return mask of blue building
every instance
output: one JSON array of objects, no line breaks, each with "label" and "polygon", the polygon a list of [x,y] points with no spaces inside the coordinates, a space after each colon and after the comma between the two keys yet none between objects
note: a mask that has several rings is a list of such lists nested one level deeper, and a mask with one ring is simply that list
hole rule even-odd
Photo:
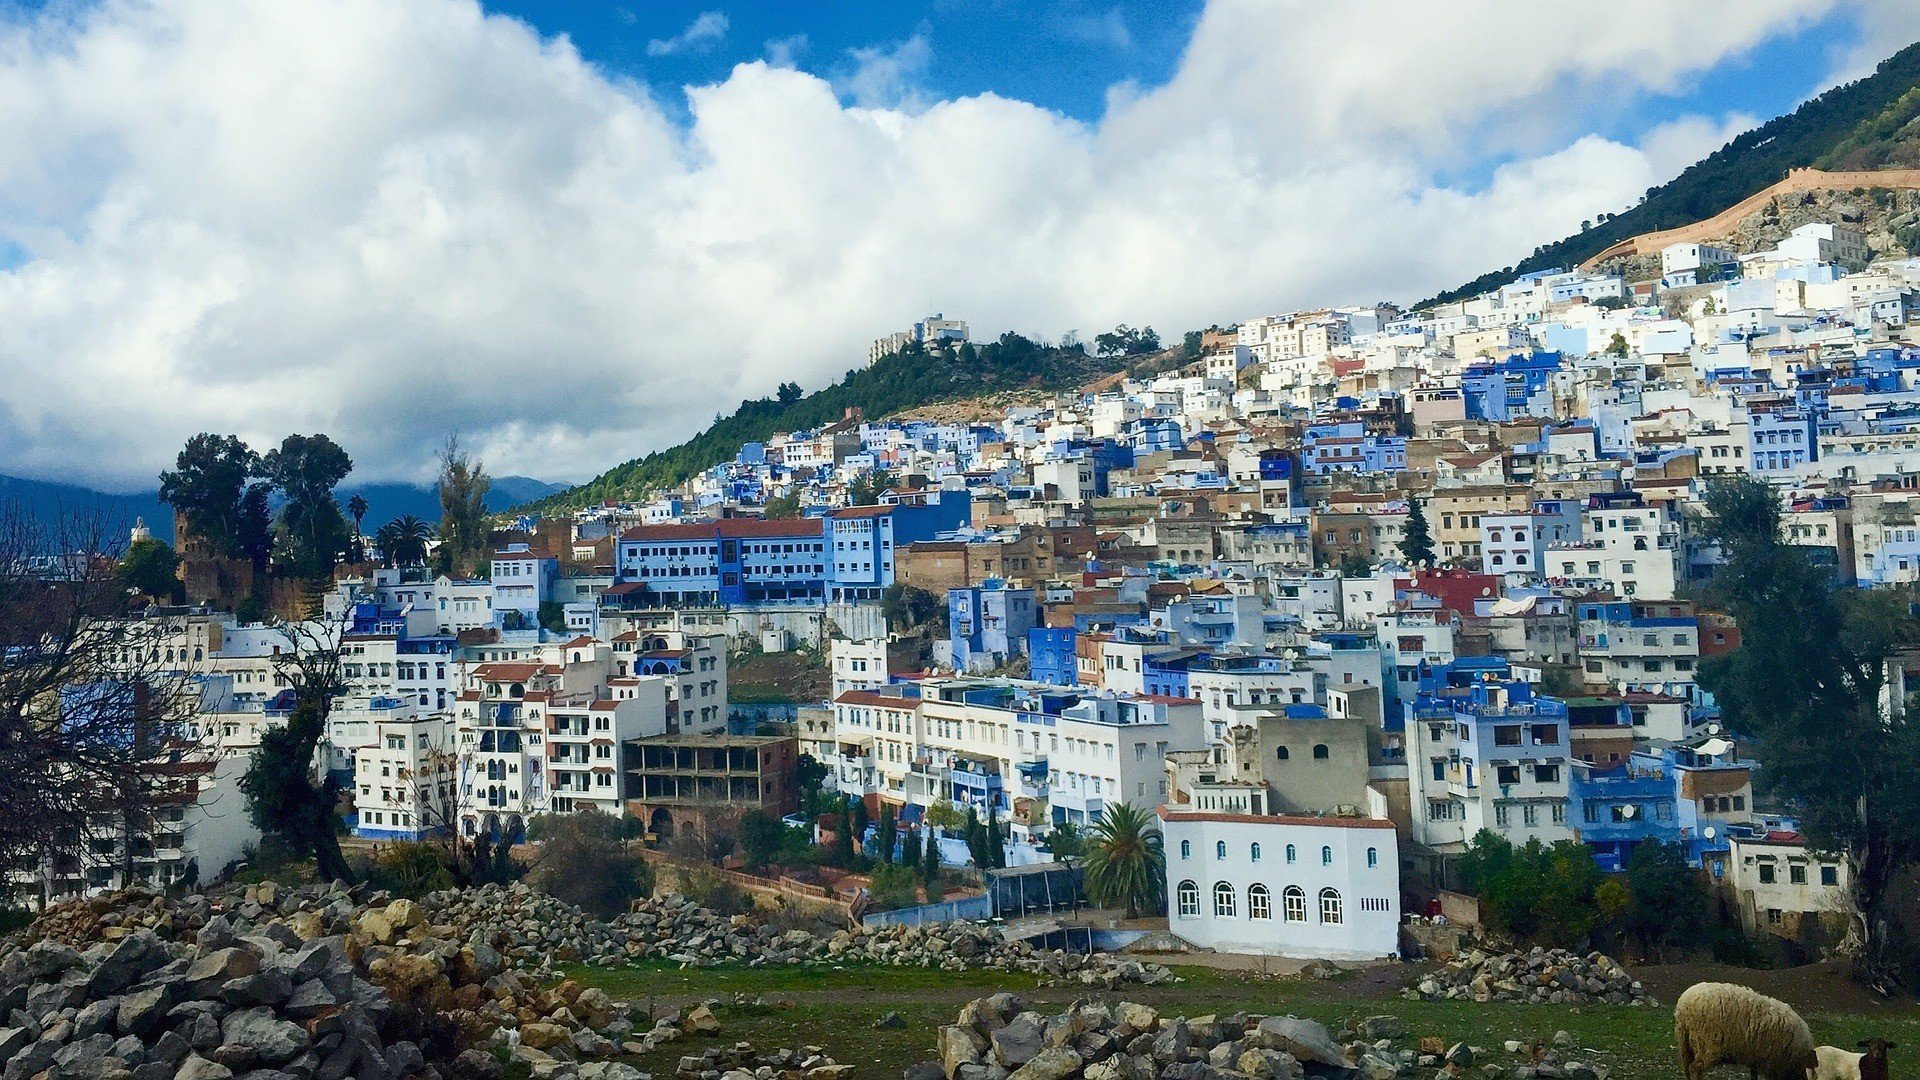
[{"label": "blue building", "polygon": [[1067,687],[1079,685],[1077,650],[1078,632],[1075,628],[1037,626],[1028,631],[1029,676],[1033,681],[1051,685]]},{"label": "blue building", "polygon": [[1009,660],[1025,651],[1030,633],[1037,624],[1039,608],[1033,590],[1029,588],[1010,588],[1000,579],[988,579],[977,586],[948,590],[950,649],[952,666],[958,671],[984,671],[1004,667]]},{"label": "blue building", "polygon": [[1761,476],[1796,473],[1818,458],[1814,415],[1797,409],[1775,411],[1754,411],[1749,414],[1749,439],[1748,458],[1751,470]]},{"label": "blue building", "polygon": [[1503,422],[1522,417],[1553,417],[1555,408],[1550,382],[1561,366],[1561,353],[1547,351],[1535,351],[1528,354],[1513,354],[1500,361],[1469,364],[1461,373],[1461,387],[1467,419]]},{"label": "blue building", "polygon": [[925,501],[912,503],[898,502],[876,506],[852,507],[831,511],[825,519],[825,552],[828,556],[825,586],[829,602],[877,600],[884,589],[894,583],[895,554],[900,548],[967,525],[971,519],[971,496],[967,491],[927,491]]}]

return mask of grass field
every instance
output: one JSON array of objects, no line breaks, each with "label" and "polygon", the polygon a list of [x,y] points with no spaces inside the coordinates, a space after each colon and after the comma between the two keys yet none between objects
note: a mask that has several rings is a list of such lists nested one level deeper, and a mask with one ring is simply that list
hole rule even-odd
[{"label": "grass field", "polygon": [[[684,1039],[634,1064],[668,1076],[680,1055],[713,1042],[748,1040],[761,1047],[819,1045],[839,1061],[861,1066],[861,1076],[896,1077],[911,1063],[931,1058],[936,1033],[968,999],[1005,989],[1054,1007],[1085,996],[1149,1003],[1166,1014],[1191,1016],[1236,1011],[1307,1016],[1337,1030],[1348,1021],[1385,1013],[1402,1017],[1414,1042],[1425,1036],[1484,1047],[1502,1061],[1501,1044],[1508,1040],[1548,1039],[1564,1028],[1581,1047],[1594,1049],[1617,1080],[1673,1076],[1671,1015],[1667,1008],[1404,1001],[1396,993],[1413,968],[1393,967],[1355,973],[1333,980],[1270,979],[1208,968],[1176,967],[1183,983],[1103,994],[1081,988],[1038,988],[1033,977],[986,971],[951,973],[911,968],[869,967],[836,968],[725,966],[705,969],[647,967],[622,970],[573,969],[570,976],[639,1004],[682,1004],[717,997],[723,1030],[714,1040]],[[1868,1034],[1881,1034],[1908,1046],[1920,1045],[1920,1011],[1909,1005],[1874,1007],[1820,992],[1817,978],[1771,972],[1817,996],[1800,1003],[1819,1041],[1846,1046]],[[1663,969],[1663,977],[1648,983],[1682,985],[1720,972]],[[873,1022],[892,1011],[906,1020],[904,1028],[875,1029]],[[1820,998],[1840,1008],[1823,1010]]]}]

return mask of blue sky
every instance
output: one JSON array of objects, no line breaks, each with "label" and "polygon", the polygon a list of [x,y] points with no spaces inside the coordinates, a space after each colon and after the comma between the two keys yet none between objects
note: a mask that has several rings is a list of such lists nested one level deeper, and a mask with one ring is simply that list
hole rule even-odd
[{"label": "blue sky", "polygon": [[0,358],[44,377],[14,382],[0,399],[0,473],[138,490],[195,431],[232,431],[261,446],[292,432],[328,431],[352,452],[361,480],[425,480],[444,435],[455,431],[499,473],[572,481],[695,434],[711,418],[790,380],[814,390],[863,361],[870,340],[936,310],[970,321],[977,336],[1090,337],[1119,323],[1179,331],[1316,305],[1419,299],[1518,259],[1601,212],[1620,210],[1729,138],[1920,38],[1916,0],[1626,0],[1607,6],[1515,0],[1032,0],[646,3],[639,0],[0,0]]},{"label": "blue sky", "polygon": [[[848,0],[829,3],[759,2],[668,3],[639,0],[587,3],[546,0],[515,0],[486,6],[524,19],[548,34],[566,33],[588,60],[654,87],[671,103],[682,85],[723,81],[734,65],[786,51],[798,67],[830,78],[854,67],[854,50],[891,49],[917,37],[927,42],[930,56],[918,80],[932,98],[948,98],[991,92],[1035,103],[1086,121],[1101,116],[1108,86],[1129,80],[1155,86],[1170,76],[1202,6],[1197,0],[1165,0],[1153,3],[1092,3],[1070,0],[1017,3],[1006,0]],[[671,52],[648,52],[649,42],[673,40],[708,12],[726,19],[724,36],[697,39]]]}]

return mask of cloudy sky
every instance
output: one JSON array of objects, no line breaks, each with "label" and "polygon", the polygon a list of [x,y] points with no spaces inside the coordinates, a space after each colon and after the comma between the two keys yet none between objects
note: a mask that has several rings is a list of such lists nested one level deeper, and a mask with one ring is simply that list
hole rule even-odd
[{"label": "cloudy sky", "polygon": [[856,0],[844,4],[399,0],[0,0],[0,474],[142,489],[194,431],[236,432],[262,446],[290,431],[328,431],[356,456],[359,480],[427,479],[432,447],[455,430],[499,472],[573,481],[696,432],[717,413],[790,379],[815,388],[864,360],[867,341],[934,309],[971,320],[977,334],[1094,332],[1122,321],[1177,331],[1301,305],[1417,298],[1518,258],[1600,212],[1618,210],[1727,138],[1920,38],[1920,6],[1901,0],[1730,0],[1572,5],[1525,0],[1303,2],[1152,0],[1115,6],[1067,0]]}]

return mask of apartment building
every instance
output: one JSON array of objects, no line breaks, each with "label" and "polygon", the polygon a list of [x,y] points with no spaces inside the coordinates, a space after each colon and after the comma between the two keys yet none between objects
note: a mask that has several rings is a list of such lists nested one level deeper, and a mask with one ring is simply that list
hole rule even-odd
[{"label": "apartment building", "polygon": [[1567,708],[1562,701],[1536,696],[1528,683],[1488,676],[1461,687],[1431,681],[1411,704],[1405,727],[1410,797],[1413,808],[1413,839],[1430,848],[1456,851],[1484,828],[1519,844],[1536,837],[1546,844],[1573,837],[1568,817],[1570,744]]}]

